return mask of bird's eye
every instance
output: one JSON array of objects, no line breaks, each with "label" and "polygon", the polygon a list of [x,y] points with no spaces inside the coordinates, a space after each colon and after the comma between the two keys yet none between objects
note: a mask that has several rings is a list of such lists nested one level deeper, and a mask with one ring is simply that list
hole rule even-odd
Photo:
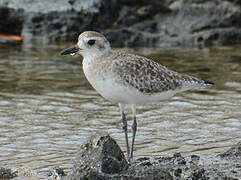
[{"label": "bird's eye", "polygon": [[87,43],[90,45],[94,45],[95,44],[95,40],[89,40]]}]

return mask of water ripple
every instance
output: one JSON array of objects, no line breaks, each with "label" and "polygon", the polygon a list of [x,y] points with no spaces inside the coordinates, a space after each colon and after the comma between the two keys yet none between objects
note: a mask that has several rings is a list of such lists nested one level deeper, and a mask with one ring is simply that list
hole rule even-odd
[{"label": "water ripple", "polygon": [[[40,173],[45,174],[51,168],[59,165],[68,171],[71,167],[72,161],[81,144],[88,139],[90,135],[98,131],[103,131],[112,135],[125,151],[125,143],[118,106],[110,103],[98,95],[90,86],[83,75],[80,64],[75,57],[72,61],[66,61],[55,55],[60,48],[54,47],[48,49],[50,54],[43,54],[36,46],[36,52],[27,53],[20,50],[16,52],[8,48],[0,54],[0,74],[1,78],[0,83],[0,166],[7,165],[11,167],[18,167],[22,165],[30,167]],[[210,88],[201,90],[195,90],[180,94],[167,101],[137,106],[138,131],[136,141],[135,157],[150,156],[171,155],[176,152],[180,152],[184,154],[215,154],[225,151],[231,145],[239,141],[241,137],[241,116],[240,112],[241,106],[241,85],[240,78],[241,68],[239,61],[232,61],[233,53],[222,49],[214,51],[204,50],[177,49],[169,50],[147,50],[153,58],[172,69],[183,72],[188,72],[196,76],[213,80],[216,85]],[[130,130],[132,116],[131,111],[127,112],[128,124]],[[225,63],[234,64],[226,69],[220,66]],[[151,54],[154,52],[161,52],[158,54]]]}]

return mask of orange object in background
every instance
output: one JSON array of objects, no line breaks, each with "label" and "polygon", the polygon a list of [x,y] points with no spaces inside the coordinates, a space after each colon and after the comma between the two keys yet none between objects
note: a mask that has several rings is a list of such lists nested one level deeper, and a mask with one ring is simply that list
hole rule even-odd
[{"label": "orange object in background", "polygon": [[12,40],[21,41],[24,39],[20,36],[16,35],[15,35],[1,34],[0,32],[0,39],[1,37],[10,39]]}]

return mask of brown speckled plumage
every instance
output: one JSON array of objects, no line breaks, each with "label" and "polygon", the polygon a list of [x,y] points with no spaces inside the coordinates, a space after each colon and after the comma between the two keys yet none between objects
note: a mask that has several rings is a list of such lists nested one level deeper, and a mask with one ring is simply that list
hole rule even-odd
[{"label": "brown speckled plumage", "polygon": [[186,75],[181,74],[170,70],[163,66],[147,58],[141,56],[130,54],[118,52],[113,52],[109,57],[105,57],[105,59],[102,65],[105,65],[109,64],[108,72],[110,70],[119,77],[119,83],[123,83],[123,84],[131,86],[139,90],[140,92],[150,94],[158,93],[170,90],[174,90],[191,87],[203,85],[205,84],[200,79]]}]

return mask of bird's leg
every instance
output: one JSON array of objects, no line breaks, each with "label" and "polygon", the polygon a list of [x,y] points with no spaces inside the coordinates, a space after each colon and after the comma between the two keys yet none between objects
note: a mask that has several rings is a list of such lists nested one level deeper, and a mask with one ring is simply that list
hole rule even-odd
[{"label": "bird's leg", "polygon": [[127,152],[127,159],[129,159],[130,155],[130,151],[128,139],[127,124],[127,122],[124,111],[124,106],[123,104],[119,104],[120,109],[121,113],[122,122],[123,126],[122,125],[125,135],[126,146]]},{"label": "bird's leg", "polygon": [[125,135],[126,146],[127,152],[127,159],[129,159],[130,155],[130,151],[128,138],[127,123],[127,122],[124,112],[122,112],[122,118],[123,128]]},{"label": "bird's leg", "polygon": [[129,161],[133,158],[134,145],[136,133],[137,128],[136,115],[136,105],[133,105],[132,107],[133,115],[134,120],[133,118],[132,131],[132,140],[131,149]]}]

